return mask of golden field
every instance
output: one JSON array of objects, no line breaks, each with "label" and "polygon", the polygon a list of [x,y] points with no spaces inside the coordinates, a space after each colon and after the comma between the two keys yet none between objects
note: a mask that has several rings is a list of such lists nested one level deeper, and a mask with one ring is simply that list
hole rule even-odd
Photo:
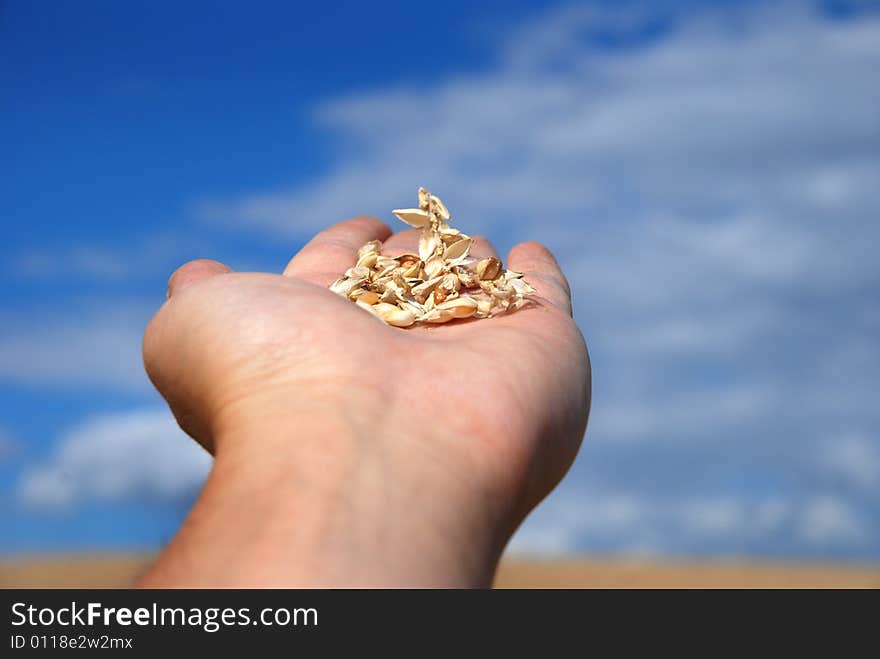
[{"label": "golden field", "polygon": [[[880,565],[850,566],[815,564],[710,562],[635,562],[598,558],[572,558],[553,561],[543,560],[509,559],[502,561],[495,584],[497,588],[880,588]],[[10,588],[29,587],[80,587],[113,588],[129,586],[150,562],[150,555],[73,555],[0,560],[0,587]]]}]

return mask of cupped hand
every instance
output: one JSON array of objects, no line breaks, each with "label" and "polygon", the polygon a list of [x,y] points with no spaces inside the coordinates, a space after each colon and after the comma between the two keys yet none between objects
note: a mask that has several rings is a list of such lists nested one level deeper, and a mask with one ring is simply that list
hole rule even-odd
[{"label": "cupped hand", "polygon": [[[568,284],[551,252],[537,243],[523,243],[511,250],[506,263],[537,290],[531,305],[490,319],[405,328],[390,327],[326,287],[356,261],[356,250],[370,239],[384,241],[383,254],[417,252],[418,230],[395,233],[377,219],[362,217],[335,225],[317,235],[291,260],[283,274],[238,273],[215,261],[194,261],[179,268],[169,281],[169,298],[149,324],[144,339],[144,360],[149,377],[168,402],[182,428],[216,456],[214,473],[182,532],[151,573],[155,583],[179,582],[181,557],[211,533],[225,533],[219,518],[225,492],[266,496],[257,483],[274,483],[275,496],[289,495],[291,518],[311,503],[325,515],[352,516],[337,525],[307,514],[294,543],[284,548],[252,547],[247,540],[231,541],[272,556],[284,565],[240,566],[220,577],[209,556],[199,562],[205,574],[190,581],[215,585],[225,582],[269,583],[481,585],[489,578],[503,546],[522,519],[559,481],[574,458],[585,430],[590,402],[590,366],[584,339],[572,319]],[[496,255],[486,240],[477,239],[471,253],[479,256]],[[318,548],[336,561],[329,567],[310,552]],[[247,503],[236,502],[233,509],[247,515]],[[274,533],[255,531],[268,545]],[[465,557],[456,544],[470,548]]]}]

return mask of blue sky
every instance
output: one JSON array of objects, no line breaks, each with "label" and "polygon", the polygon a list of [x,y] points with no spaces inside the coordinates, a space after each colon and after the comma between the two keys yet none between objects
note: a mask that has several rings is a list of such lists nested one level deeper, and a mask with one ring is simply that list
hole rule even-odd
[{"label": "blue sky", "polygon": [[288,3],[4,3],[0,7],[0,144],[3,289],[0,304],[0,553],[159,546],[174,534],[210,462],[178,429],[141,371],[139,344],[144,325],[163,299],[167,275],[186,259],[212,256],[241,269],[278,270],[314,231],[351,214],[368,212],[393,222],[388,209],[406,204],[419,184],[441,194],[468,233],[485,233],[504,251],[519,240],[540,239],[555,249],[572,282],[577,319],[589,341],[594,363],[594,405],[586,445],[567,479],[518,532],[511,549],[522,553],[611,552],[633,555],[756,556],[880,560],[880,415],[876,403],[880,354],[879,242],[880,118],[880,16],[875,3],[608,3],[450,2],[433,9],[413,3],[341,3],[307,8]]}]

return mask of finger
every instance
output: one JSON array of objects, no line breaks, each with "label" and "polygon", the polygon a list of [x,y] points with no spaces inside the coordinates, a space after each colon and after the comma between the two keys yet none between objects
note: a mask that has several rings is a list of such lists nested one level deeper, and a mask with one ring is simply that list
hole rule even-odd
[{"label": "finger", "polygon": [[231,268],[219,262],[206,259],[200,259],[186,263],[178,268],[171,276],[168,281],[168,289],[166,295],[166,299],[195,283],[214,276],[231,272]]},{"label": "finger", "polygon": [[284,271],[284,276],[294,276],[323,285],[327,285],[343,274],[346,270],[354,265],[357,259],[357,250],[371,240],[385,240],[392,232],[386,224],[375,218],[362,216],[336,224],[320,232],[291,259]]},{"label": "finger", "polygon": [[407,253],[418,254],[418,248],[419,238],[422,232],[422,229],[408,229],[396,233],[387,238],[384,242],[382,250],[382,254],[387,256],[396,257],[402,254]]},{"label": "finger", "polygon": [[500,258],[494,247],[484,236],[475,236],[473,239],[473,243],[469,251],[469,255],[479,259],[490,257]]},{"label": "finger", "polygon": [[508,256],[508,265],[510,269],[522,273],[526,282],[533,286],[537,291],[536,295],[556,307],[571,315],[572,311],[570,286],[557,261],[549,249],[537,242],[525,242],[517,245],[511,250]]}]

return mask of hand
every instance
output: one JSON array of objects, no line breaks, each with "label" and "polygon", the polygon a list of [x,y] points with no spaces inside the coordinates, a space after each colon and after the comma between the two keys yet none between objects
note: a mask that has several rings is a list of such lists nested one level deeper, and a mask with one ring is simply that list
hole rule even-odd
[{"label": "hand", "polygon": [[[234,272],[215,261],[192,261],[176,271],[169,281],[169,298],[149,324],[144,337],[144,361],[151,380],[166,399],[182,428],[217,457],[209,481],[179,533],[141,585],[489,586],[499,557],[513,530],[562,477],[575,456],[585,430],[590,402],[590,367],[584,339],[572,319],[568,284],[549,250],[535,243],[524,243],[511,250],[507,265],[538,290],[535,304],[494,318],[402,329],[389,326],[325,287],[355,262],[357,249],[372,238],[384,241],[383,254],[417,251],[418,230],[394,234],[380,221],[365,217],[343,222],[320,233],[293,258],[282,275]],[[495,253],[487,241],[477,238],[472,253],[479,257]]]}]

